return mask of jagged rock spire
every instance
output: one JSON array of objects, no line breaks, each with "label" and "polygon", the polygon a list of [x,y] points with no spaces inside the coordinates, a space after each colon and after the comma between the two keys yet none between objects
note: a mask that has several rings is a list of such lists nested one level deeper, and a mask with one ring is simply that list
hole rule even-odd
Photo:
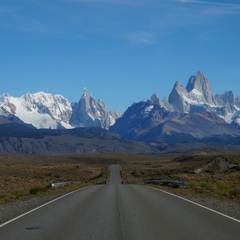
[{"label": "jagged rock spire", "polygon": [[81,98],[78,103],[73,106],[73,112],[70,120],[70,124],[75,127],[91,127],[93,126],[105,128],[107,129],[110,126],[114,124],[117,117],[109,112],[108,111],[106,106],[103,101],[99,99],[97,102],[91,94],[89,98],[89,95],[86,88],[84,88],[83,94]]},{"label": "jagged rock spire", "polygon": [[213,96],[208,79],[205,77],[203,72],[199,71],[198,71],[196,75],[191,76],[186,87],[186,89],[189,93],[190,92],[195,89],[196,90],[198,91],[204,96],[206,103],[210,104],[214,104]]}]

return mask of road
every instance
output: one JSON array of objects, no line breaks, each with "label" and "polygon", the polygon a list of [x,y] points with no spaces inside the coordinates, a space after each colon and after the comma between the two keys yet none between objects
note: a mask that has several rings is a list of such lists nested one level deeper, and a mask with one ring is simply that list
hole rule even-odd
[{"label": "road", "polygon": [[173,196],[164,192],[148,187],[136,185],[121,184],[120,169],[118,165],[111,165],[109,168],[110,171],[109,184],[92,186],[82,189],[51,203],[32,212],[5,225],[0,228],[0,240],[7,240],[86,240],[147,240],[211,240],[238,240],[240,236],[240,222],[234,220],[218,214],[184,200]]}]

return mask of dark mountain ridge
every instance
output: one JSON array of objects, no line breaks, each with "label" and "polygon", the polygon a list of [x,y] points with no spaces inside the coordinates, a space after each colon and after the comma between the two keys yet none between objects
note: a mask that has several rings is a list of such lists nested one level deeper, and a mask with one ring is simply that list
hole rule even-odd
[{"label": "dark mountain ridge", "polygon": [[[101,99],[97,101],[85,90],[79,102],[71,105],[63,96],[47,94],[41,92],[36,94],[28,94],[18,99],[6,94],[0,98],[0,152],[49,153],[71,153],[112,152],[120,151],[127,152],[149,153],[171,148],[180,144],[182,149],[185,143],[198,147],[214,147],[214,138],[217,146],[221,146],[220,142],[229,144],[227,148],[231,149],[231,142],[234,149],[238,148],[240,133],[240,97],[234,97],[232,91],[228,91],[223,94],[213,95],[208,80],[200,70],[196,75],[191,76],[185,89],[177,80],[169,96],[161,101],[155,93],[150,100],[138,102],[129,107],[122,116],[117,111],[113,113],[109,112]],[[34,126],[30,125],[33,120]],[[13,105],[17,101],[17,106]]]},{"label": "dark mountain ridge", "polygon": [[15,153],[38,154],[56,154],[79,153],[101,153],[126,152],[147,154],[156,152],[160,152],[157,149],[142,143],[132,141],[122,140],[118,135],[100,127],[79,128],[71,129],[37,129],[31,126],[25,124],[13,123],[6,123],[0,124],[0,153]]},{"label": "dark mountain ridge", "polygon": [[240,136],[239,126],[240,120],[239,101],[239,97],[235,98],[231,90],[224,93],[225,94],[213,96],[209,82],[202,72],[197,72],[195,76],[191,76],[186,87],[181,86],[180,82],[176,82],[168,98],[165,98],[161,101],[155,93],[150,100],[133,104],[132,106],[128,108],[121,118],[117,119],[115,124],[110,127],[110,131],[117,133],[123,138],[126,139],[146,142],[150,144],[158,144],[162,146],[166,146],[174,144],[192,141],[204,143],[204,141],[207,143],[209,139],[216,137],[223,140],[236,138]]}]

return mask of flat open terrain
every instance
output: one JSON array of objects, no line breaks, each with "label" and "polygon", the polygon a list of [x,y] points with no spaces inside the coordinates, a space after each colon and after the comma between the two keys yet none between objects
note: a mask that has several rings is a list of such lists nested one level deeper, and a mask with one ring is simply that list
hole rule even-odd
[{"label": "flat open terrain", "polygon": [[[0,155],[0,203],[4,203],[27,198],[38,195],[46,195],[69,191],[88,185],[95,184],[105,183],[108,176],[107,168],[108,164],[98,164],[97,161],[89,159],[89,163],[85,163],[84,158],[81,162],[77,157],[66,156],[24,155],[13,155]],[[61,183],[60,186],[56,188],[57,184]],[[51,187],[53,183],[56,187]]]},{"label": "flat open terrain", "polygon": [[[146,184],[150,180],[156,179],[157,180],[169,180],[186,181],[186,188],[174,189],[163,187],[171,191],[178,192],[186,195],[205,196],[230,200],[235,201],[240,201],[240,153],[211,153],[203,154],[198,154],[175,156],[176,155],[168,156],[162,156],[154,158],[148,158],[144,159],[136,158],[129,161],[127,165],[123,165],[124,179],[130,183]],[[159,187],[161,186],[155,185]]]},{"label": "flat open terrain", "polygon": [[[0,154],[0,203],[4,204],[18,200],[25,200],[38,197],[59,195],[87,185],[104,184],[108,181],[108,166],[111,164],[117,164],[121,165],[123,179],[126,183],[135,184],[146,184],[172,192],[176,194],[190,198],[204,204],[214,200],[210,206],[214,205],[217,210],[225,209],[225,213],[234,214],[237,205],[240,207],[240,153],[223,153],[222,152],[205,152],[189,155],[152,155],[116,154],[66,155],[34,155],[12,154]],[[147,182],[154,179],[165,180],[182,180],[186,182],[186,188],[174,188],[158,185],[154,185]],[[51,183],[61,183],[60,187],[51,187]],[[224,206],[219,206],[220,203],[224,203]]]},{"label": "flat open terrain", "polygon": [[5,240],[58,239],[82,240],[86,239],[123,240],[121,239],[136,240],[154,239],[171,240],[179,239],[190,240],[210,239],[227,240],[233,240],[238,239],[240,231],[239,229],[240,221],[227,217],[173,195],[157,189],[146,186],[131,184],[122,184],[121,166],[115,164],[109,166],[109,183],[100,185],[89,186],[85,188],[75,191],[4,224],[0,225],[0,231],[1,239]]}]

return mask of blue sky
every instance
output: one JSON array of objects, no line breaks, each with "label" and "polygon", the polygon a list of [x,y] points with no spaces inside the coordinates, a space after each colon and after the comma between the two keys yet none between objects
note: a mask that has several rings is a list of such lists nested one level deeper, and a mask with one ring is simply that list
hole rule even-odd
[{"label": "blue sky", "polygon": [[102,99],[110,111],[117,107],[122,113],[134,102],[149,99],[154,92],[161,98],[169,95],[177,79],[185,87],[190,76],[201,70],[209,80],[213,93],[223,93],[228,90],[233,90],[235,96],[240,95],[240,4],[239,0],[217,0],[213,1],[197,0],[40,0],[1,0],[0,5],[0,94],[8,93],[13,96],[18,97],[28,92],[33,93],[40,91],[56,94],[61,94],[72,102],[80,100],[84,87],[97,99]]}]

